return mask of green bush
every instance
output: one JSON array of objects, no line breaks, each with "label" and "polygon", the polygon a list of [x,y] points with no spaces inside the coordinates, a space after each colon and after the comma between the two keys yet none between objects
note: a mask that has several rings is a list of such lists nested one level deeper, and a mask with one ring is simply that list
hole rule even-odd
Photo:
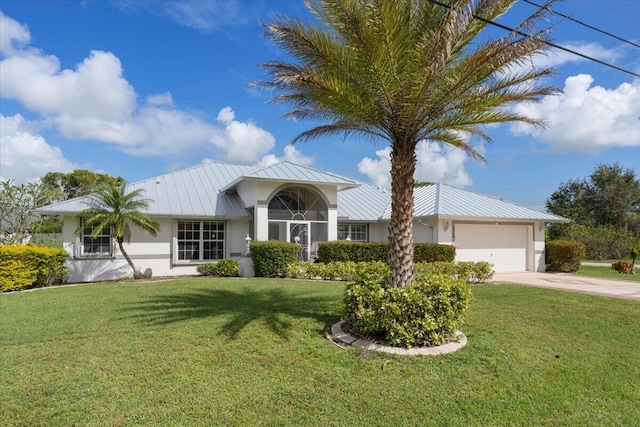
[{"label": "green bush", "polygon": [[4,245],[0,247],[0,288],[1,292],[20,290],[35,287],[51,286],[62,283],[66,272],[64,263],[68,256],[65,249],[41,247],[29,244],[25,246]]},{"label": "green bush", "polygon": [[490,263],[488,262],[482,261],[474,263],[474,264],[471,270],[471,276],[467,281],[471,283],[484,283],[488,280],[492,279],[495,273]]},{"label": "green bush", "polygon": [[228,258],[218,261],[216,265],[217,275],[221,277],[234,277],[238,275],[239,266],[237,261],[233,259]]},{"label": "green bush", "polygon": [[463,280],[468,283],[483,283],[492,278],[495,273],[488,262],[461,262],[457,264],[450,262],[442,262],[416,263],[414,266],[414,274],[424,273],[439,274],[445,274]]},{"label": "green bush", "polygon": [[427,243],[416,243],[414,249],[414,262],[454,262],[456,253],[456,249],[455,246],[443,244]]},{"label": "green bush", "polygon": [[369,243],[345,241],[332,241],[330,242],[320,242],[318,245],[318,257],[323,263],[342,262],[348,261],[357,262],[380,261],[386,261],[387,257],[387,243]]},{"label": "green bush", "polygon": [[[364,262],[381,261],[386,263],[388,256],[388,244],[380,242],[365,243],[361,242],[339,241],[334,241],[330,242],[321,242],[318,246],[318,259],[325,263],[329,263],[341,261]],[[427,262],[446,261],[453,262],[455,258],[455,247],[450,245],[425,243],[419,243],[414,245],[414,262]]]},{"label": "green bush", "polygon": [[358,276],[374,277],[384,281],[391,274],[391,270],[386,263],[378,261],[357,263],[349,261],[343,262],[321,263],[299,262],[288,264],[286,277],[298,279],[313,279],[336,280],[349,281],[354,280]]},{"label": "green bush", "polygon": [[612,225],[587,225],[573,222],[568,224],[553,224],[548,230],[549,238],[546,240],[564,240],[582,242],[585,246],[586,253],[585,255],[587,259],[601,260],[612,259],[622,259],[628,256],[630,247],[633,243],[635,238],[633,232],[626,228],[622,227],[616,227]]},{"label": "green bush", "polygon": [[456,331],[463,322],[472,298],[471,287],[462,280],[456,280],[447,275],[417,274],[412,285],[404,288],[384,288],[383,281],[364,276],[358,278],[347,285],[345,296],[345,320],[362,334],[375,338],[383,339],[392,345],[406,347],[439,345],[455,338]]},{"label": "green bush", "polygon": [[278,241],[255,241],[250,244],[251,257],[254,265],[254,269],[256,277],[281,277],[286,274],[288,265],[296,262],[299,246],[293,243]]},{"label": "green bush", "polygon": [[[303,262],[296,262],[288,265],[286,272],[286,277],[297,279],[317,279],[350,281],[364,275],[384,280],[390,276],[391,270],[385,262],[364,262],[358,263],[347,261],[345,262],[319,263]],[[416,275],[421,273],[442,274],[463,280],[469,283],[483,283],[493,277],[494,273],[489,262],[461,262],[457,264],[449,262],[414,263],[414,271]]]},{"label": "green bush", "polygon": [[214,263],[202,263],[204,264],[200,264],[196,267],[197,271],[200,275],[209,276],[214,276],[218,274],[217,269],[217,265]]},{"label": "green bush", "polygon": [[561,240],[553,240],[546,243],[546,268],[548,271],[575,272],[579,269],[581,262],[585,256],[585,247],[583,243]]}]

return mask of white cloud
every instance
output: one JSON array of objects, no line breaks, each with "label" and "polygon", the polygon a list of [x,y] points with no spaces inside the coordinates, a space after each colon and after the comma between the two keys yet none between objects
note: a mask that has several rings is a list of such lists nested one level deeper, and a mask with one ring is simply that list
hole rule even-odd
[{"label": "white cloud", "polygon": [[[457,149],[447,149],[434,142],[420,142],[416,150],[417,163],[414,177],[417,181],[438,182],[449,184],[458,187],[470,186],[473,182],[465,169],[465,164],[470,158],[464,151]],[[376,185],[381,187],[390,188],[390,157],[391,149],[389,147],[376,151],[377,159],[365,158],[358,163],[358,171],[367,176]],[[478,147],[478,151],[483,151],[482,147]]]},{"label": "white cloud", "polygon": [[18,114],[13,116],[7,116],[0,115],[0,179],[12,179],[18,184],[33,181],[52,171],[68,172],[79,167],[65,158],[59,148],[48,144],[44,138],[32,130],[33,126]]},{"label": "white cloud", "polygon": [[172,96],[170,92],[166,92],[162,94],[158,94],[147,96],[147,104],[154,106],[174,106],[174,102]]},{"label": "white cloud", "polygon": [[521,123],[512,125],[510,130],[517,135],[530,135],[547,145],[552,151],[563,152],[594,152],[611,147],[620,146],[640,146],[640,80],[637,79],[631,83],[624,83],[614,89],[607,89],[600,86],[592,86],[594,79],[590,75],[583,74],[566,78],[563,95],[557,96],[546,96],[540,104],[522,105],[517,107],[518,112],[546,121],[549,127],[544,131]]},{"label": "white cloud", "polygon": [[57,57],[44,54],[28,45],[30,35],[27,27],[4,15],[0,15],[2,31],[1,41],[3,57],[0,62],[0,79],[2,83],[2,98],[14,99],[31,111],[39,114],[64,137],[69,139],[108,143],[129,154],[171,156],[213,144],[222,150],[222,156],[231,161],[256,162],[275,145],[275,137],[251,121],[243,122],[235,120],[235,115],[230,107],[222,110],[217,123],[210,121],[197,112],[183,111],[176,107],[171,92],[149,95],[142,104],[133,86],[124,78],[122,63],[113,53],[95,50],[74,69],[62,69]]},{"label": "white cloud", "polygon": [[[607,62],[615,62],[624,56],[623,48],[618,48],[608,49],[597,43],[591,42],[569,41],[560,44],[566,48],[596,59]],[[588,61],[586,58],[573,54],[569,52],[557,49],[551,49],[544,55],[537,55],[534,59],[534,64],[538,65],[551,66],[555,67],[569,63]]]},{"label": "white cloud", "polygon": [[314,158],[312,157],[306,156],[299,151],[292,145],[286,145],[283,150],[283,157],[278,157],[273,154],[269,154],[265,156],[258,162],[258,166],[264,167],[268,167],[278,163],[282,161],[287,161],[303,166],[312,166],[314,162]]},{"label": "white cloud", "polygon": [[246,23],[251,18],[247,11],[251,5],[237,1],[229,0],[219,1],[183,0],[177,1],[173,0],[165,1],[133,1],[119,0],[114,3],[119,9],[127,13],[131,13],[138,9],[142,9],[151,13],[162,16],[182,26],[208,33],[221,28]]},{"label": "white cloud", "polygon": [[30,42],[30,33],[27,26],[21,24],[15,20],[5,15],[0,10],[0,27],[3,31],[0,31],[0,53],[4,55],[13,55],[19,52],[23,46]]},{"label": "white cloud", "polygon": [[18,100],[27,108],[43,115],[65,115],[80,118],[97,118],[110,121],[124,120],[131,116],[136,105],[136,94],[133,88],[122,76],[122,68],[119,59],[111,53],[99,51],[92,51],[89,57],[77,66],[76,70],[61,70],[57,57],[32,53],[15,56],[9,56],[0,62],[0,78],[3,84],[3,97]]},{"label": "white cloud", "polygon": [[230,107],[225,107],[219,113],[217,118],[219,122],[225,126],[223,132],[217,132],[211,137],[211,141],[216,147],[220,148],[226,152],[226,159],[230,161],[247,162],[256,162],[274,147],[275,143],[275,138],[272,134],[265,130],[256,126],[252,121],[242,122],[235,120],[235,114]]}]

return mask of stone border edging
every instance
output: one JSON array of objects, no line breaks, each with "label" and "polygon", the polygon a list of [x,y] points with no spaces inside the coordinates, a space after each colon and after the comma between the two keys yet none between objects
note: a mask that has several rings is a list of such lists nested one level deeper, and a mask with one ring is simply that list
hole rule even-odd
[{"label": "stone border edging", "polygon": [[458,331],[455,333],[460,340],[456,342],[451,342],[440,346],[413,348],[409,349],[397,347],[386,346],[373,343],[369,344],[362,340],[354,337],[346,333],[342,330],[342,326],[345,320],[341,320],[332,326],[331,331],[332,335],[345,344],[363,348],[367,350],[405,356],[437,355],[451,353],[456,351],[463,347],[467,344],[467,338],[462,332]]}]

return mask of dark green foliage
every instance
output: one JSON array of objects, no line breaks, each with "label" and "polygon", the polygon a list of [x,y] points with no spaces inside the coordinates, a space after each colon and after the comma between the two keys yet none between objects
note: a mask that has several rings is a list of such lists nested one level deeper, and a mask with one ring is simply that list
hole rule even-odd
[{"label": "dark green foliage", "polygon": [[97,173],[83,169],[77,169],[70,173],[50,172],[42,177],[42,183],[59,194],[61,200],[79,197],[89,194],[100,184],[105,184],[117,186],[125,182],[122,177],[115,177],[102,173]]},{"label": "dark green foliage", "polygon": [[383,339],[392,345],[407,347],[439,345],[455,338],[455,333],[466,316],[468,308],[473,297],[470,286],[462,280],[456,280],[447,275],[417,274],[412,285],[404,288],[383,287],[384,282],[364,276],[348,284],[345,294],[345,320],[362,334],[375,338]]},{"label": "dark green foliage", "polygon": [[350,261],[353,262],[387,261],[387,243],[371,243],[340,241],[332,241],[330,242],[320,242],[318,245],[318,259],[325,263]]},{"label": "dark green foliage", "polygon": [[237,261],[233,259],[227,258],[228,259],[223,259],[217,262],[216,267],[217,271],[217,275],[221,277],[234,277],[238,275],[238,270],[239,266]]},{"label": "dark green foliage", "polygon": [[256,277],[281,277],[285,275],[287,270],[288,265],[297,261],[297,254],[299,246],[293,243],[278,241],[255,241],[251,243],[250,250]]},{"label": "dark green foliage", "polygon": [[581,224],[574,222],[567,224],[555,224],[548,228],[548,240],[561,240],[578,241],[585,245],[587,259],[601,260],[610,259],[619,259],[626,258],[629,254],[629,249],[635,239],[633,233],[627,228],[616,227],[610,224],[606,225],[601,225]]},{"label": "dark green foliage", "polygon": [[205,276],[214,276],[218,274],[217,270],[217,266],[216,263],[212,263],[208,262],[210,263],[203,263],[198,265],[196,269],[199,274]]},{"label": "dark green foliage", "polygon": [[546,268],[548,271],[575,272],[579,269],[581,262],[585,256],[585,245],[579,242],[560,240],[553,240],[546,243]]},{"label": "dark green foliage", "polygon": [[68,256],[67,252],[60,248],[46,248],[33,245],[19,246],[5,245],[0,247],[0,291],[5,292],[25,289],[33,287],[40,287],[61,284],[66,273],[64,263]]},{"label": "dark green foliage", "polygon": [[421,243],[417,243],[414,247],[414,262],[454,262],[455,258],[456,250],[455,246],[443,244]]},{"label": "dark green foliage", "polygon": [[[333,241],[331,242],[321,242],[318,246],[318,256],[321,261],[326,263],[342,261],[363,262],[381,261],[386,262],[388,255],[388,244],[381,242],[368,243],[341,241]],[[418,243],[414,245],[414,262],[427,262],[444,261],[453,262],[455,258],[455,247],[451,245],[424,243]]]}]

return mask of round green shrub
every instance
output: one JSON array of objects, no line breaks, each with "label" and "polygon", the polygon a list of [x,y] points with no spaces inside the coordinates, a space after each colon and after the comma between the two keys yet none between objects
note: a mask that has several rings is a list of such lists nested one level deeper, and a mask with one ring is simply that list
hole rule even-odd
[{"label": "round green shrub", "polygon": [[413,285],[403,288],[384,288],[384,279],[363,275],[347,285],[345,293],[345,320],[363,334],[374,338],[383,339],[392,345],[406,347],[439,345],[455,338],[456,331],[465,319],[472,297],[471,287],[464,280],[454,279],[450,275],[424,273],[416,275]]},{"label": "round green shrub", "polygon": [[238,263],[236,260],[228,258],[229,259],[223,259],[217,262],[216,267],[217,265],[217,274],[221,277],[234,277],[238,275],[238,267],[239,269]]},{"label": "round green shrub", "polygon": [[196,267],[197,271],[200,275],[209,276],[213,276],[217,275],[217,267],[215,263],[202,263],[204,264],[200,264]]},{"label": "round green shrub", "polygon": [[299,246],[294,243],[279,241],[253,241],[250,246],[251,257],[254,265],[254,269],[256,277],[281,277],[286,275],[288,269],[288,265],[296,262],[299,248]]}]

